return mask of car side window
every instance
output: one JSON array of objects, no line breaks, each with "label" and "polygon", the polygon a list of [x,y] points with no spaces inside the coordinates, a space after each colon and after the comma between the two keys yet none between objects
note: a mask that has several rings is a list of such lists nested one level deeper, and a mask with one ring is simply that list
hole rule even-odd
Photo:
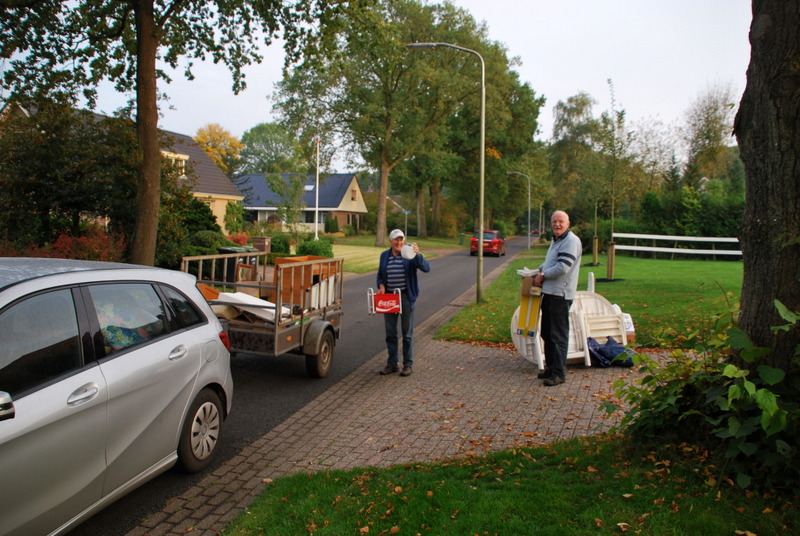
[{"label": "car side window", "polygon": [[0,332],[2,339],[0,346],[0,391],[8,392],[12,397],[18,394],[49,381],[63,374],[81,367],[82,361],[78,323],[71,291],[67,288],[32,296],[14,304],[0,314]]},{"label": "car side window", "polygon": [[168,332],[168,328],[164,308],[154,288],[150,284],[132,283],[92,285],[88,288],[96,313],[105,348],[105,354],[108,355],[146,342]]},{"label": "car side window", "polygon": [[181,293],[174,289],[169,287],[162,287],[165,296],[175,315],[177,323],[177,328],[184,328],[199,324],[204,322],[204,318],[197,310],[188,298]]}]

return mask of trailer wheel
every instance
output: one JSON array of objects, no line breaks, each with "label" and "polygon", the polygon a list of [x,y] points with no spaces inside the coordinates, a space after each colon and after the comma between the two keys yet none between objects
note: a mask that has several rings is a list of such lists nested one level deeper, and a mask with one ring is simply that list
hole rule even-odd
[{"label": "trailer wheel", "polygon": [[322,378],[326,377],[330,370],[333,358],[335,342],[333,333],[329,330],[326,330],[321,337],[318,354],[314,355],[306,355],[306,367],[308,375],[315,378]]}]

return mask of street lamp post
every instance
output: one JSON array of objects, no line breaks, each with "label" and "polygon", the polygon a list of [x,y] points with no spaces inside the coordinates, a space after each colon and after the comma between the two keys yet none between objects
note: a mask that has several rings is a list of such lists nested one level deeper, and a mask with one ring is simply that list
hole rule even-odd
[{"label": "street lamp post", "polygon": [[528,198],[527,221],[528,226],[527,233],[528,238],[527,241],[527,247],[529,251],[531,247],[531,224],[530,220],[531,216],[531,208],[530,203],[531,197],[531,178],[527,174],[519,172],[513,171],[508,171],[507,174],[510,175],[514,175],[514,174],[523,176],[528,179]]},{"label": "street lamp post", "polygon": [[320,141],[318,138],[316,141],[316,169],[315,198],[315,216],[314,214],[315,222],[315,240],[319,240],[318,229],[319,231],[319,161]]},{"label": "street lamp post", "polygon": [[483,301],[482,285],[483,273],[483,256],[484,214],[484,182],[485,160],[485,102],[486,98],[485,85],[485,64],[484,59],[481,54],[474,50],[453,44],[440,42],[419,42],[407,44],[407,48],[425,48],[448,47],[475,55],[479,58],[481,67],[481,99],[480,122],[480,175],[479,198],[479,243],[477,265],[476,300],[479,303]]}]

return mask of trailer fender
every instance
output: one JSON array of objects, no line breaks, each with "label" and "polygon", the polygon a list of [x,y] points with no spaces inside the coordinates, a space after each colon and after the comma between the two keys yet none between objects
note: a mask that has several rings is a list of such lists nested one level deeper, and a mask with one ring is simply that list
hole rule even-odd
[{"label": "trailer fender", "polygon": [[319,354],[322,338],[324,333],[329,330],[335,335],[335,331],[331,323],[328,321],[319,320],[312,323],[307,329],[304,335],[304,339],[302,351],[306,355],[315,355]]}]

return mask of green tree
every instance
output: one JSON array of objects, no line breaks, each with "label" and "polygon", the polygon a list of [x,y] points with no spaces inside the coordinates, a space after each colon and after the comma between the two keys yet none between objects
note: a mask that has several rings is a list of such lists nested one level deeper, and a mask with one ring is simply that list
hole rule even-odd
[{"label": "green tree", "polygon": [[226,206],[226,212],[224,218],[225,228],[230,233],[241,232],[244,228],[244,209],[242,203],[233,201],[229,201]]},{"label": "green tree", "polygon": [[[450,40],[454,38],[470,39],[476,30],[474,20],[464,11],[450,4],[426,6],[412,0],[380,0],[372,11],[357,18],[350,18],[339,28],[337,49],[309,59],[291,69],[281,84],[278,108],[284,122],[307,142],[319,138],[325,146],[331,145],[328,141],[337,136],[354,149],[369,166],[380,171],[379,198],[384,200],[389,190],[389,175],[395,167],[424,145],[438,146],[441,125],[466,94],[476,94],[476,60],[448,54],[431,54],[424,59],[407,51],[406,44],[417,41]],[[376,245],[384,245],[386,236],[386,203],[378,203]]]},{"label": "green tree", "polygon": [[242,174],[275,173],[291,173],[304,171],[308,164],[304,164],[299,156],[301,151],[297,142],[285,127],[277,123],[260,123],[243,134],[242,139],[243,148],[241,152],[238,173]]},{"label": "green tree", "polygon": [[[555,196],[552,200],[553,206],[573,212],[579,189],[586,178],[591,176],[598,166],[593,144],[600,127],[599,121],[594,117],[592,109],[596,102],[589,94],[582,92],[557,103],[554,108],[553,139],[548,151],[550,159],[550,174],[549,179],[552,184]],[[592,192],[580,198],[587,201],[580,214],[572,214],[573,220],[578,221],[591,211],[593,213],[598,193]]]},{"label": "green tree", "polygon": [[299,237],[300,233],[297,227],[305,206],[302,200],[302,197],[304,192],[305,176],[296,174],[265,174],[264,179],[272,192],[276,194],[280,200],[277,204],[277,214],[280,219],[293,237],[295,243],[299,242]]},{"label": "green tree", "polygon": [[295,60],[307,44],[325,44],[325,30],[336,27],[335,18],[348,0],[301,0],[287,3],[268,0],[223,2],[213,1],[158,3],[153,0],[132,0],[125,2],[87,0],[4,2],[0,8],[0,57],[9,59],[2,83],[3,88],[12,88],[15,94],[27,94],[35,87],[46,91],[61,87],[72,93],[83,89],[90,103],[94,103],[96,84],[105,79],[113,80],[118,91],[135,91],[139,156],[136,219],[131,261],[142,264],[154,264],[161,186],[159,177],[161,161],[158,127],[157,80],[170,81],[166,71],[157,67],[158,60],[175,70],[181,64],[187,77],[192,78],[192,61],[209,56],[231,68],[235,93],[245,87],[243,66],[262,60],[258,47],[270,43],[280,30],[288,52],[288,60]]},{"label": "green tree", "polygon": [[135,131],[129,121],[115,118],[102,118],[88,112],[75,110],[70,100],[37,99],[11,102],[0,132],[0,209],[5,216],[0,220],[0,232],[3,238],[24,245],[33,244],[40,245],[52,240],[63,231],[78,236],[83,221],[88,217],[109,218],[112,230],[129,237],[134,221],[129,207],[135,198],[136,180],[136,144]]},{"label": "green tree", "polygon": [[733,156],[727,145],[731,140],[735,103],[735,99],[732,88],[728,86],[718,85],[709,88],[694,100],[687,111],[684,139],[687,146],[688,156],[684,179],[685,183],[695,188],[699,188],[702,179],[719,179],[726,178]]}]

